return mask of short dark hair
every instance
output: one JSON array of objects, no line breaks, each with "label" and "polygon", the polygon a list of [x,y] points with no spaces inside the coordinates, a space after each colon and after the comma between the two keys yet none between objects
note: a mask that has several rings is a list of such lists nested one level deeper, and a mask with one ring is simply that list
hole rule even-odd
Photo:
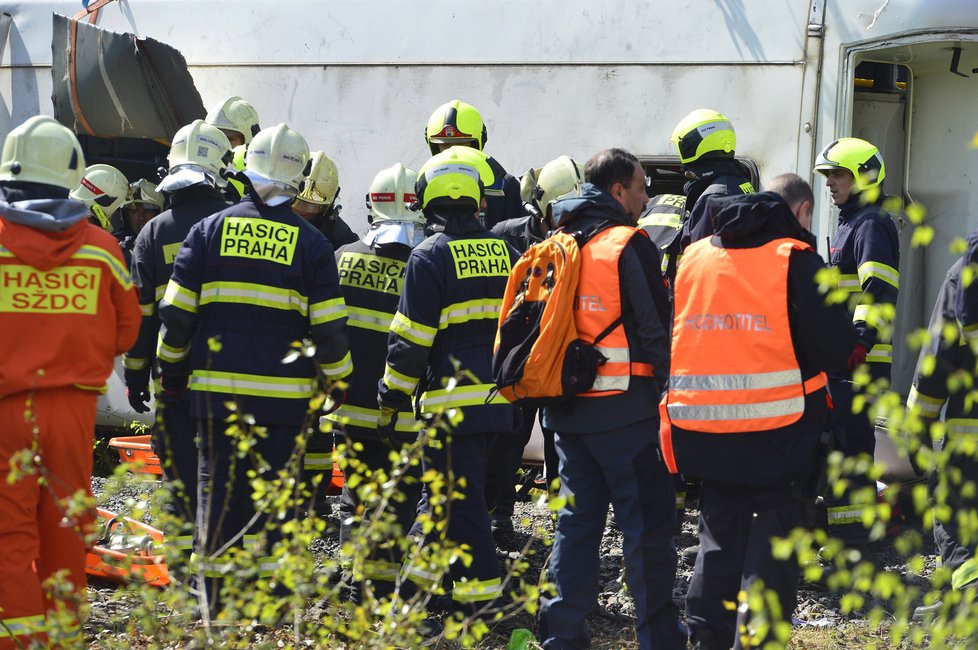
[{"label": "short dark hair", "polygon": [[616,183],[620,183],[628,189],[635,173],[635,167],[639,162],[636,156],[625,150],[617,148],[611,148],[599,152],[590,158],[585,166],[585,181],[591,183],[605,192],[610,192],[612,186]]},{"label": "short dark hair", "polygon": [[788,205],[793,207],[803,201],[808,201],[814,204],[814,197],[812,189],[808,182],[796,174],[792,173],[784,173],[774,178],[767,189],[780,195]]}]

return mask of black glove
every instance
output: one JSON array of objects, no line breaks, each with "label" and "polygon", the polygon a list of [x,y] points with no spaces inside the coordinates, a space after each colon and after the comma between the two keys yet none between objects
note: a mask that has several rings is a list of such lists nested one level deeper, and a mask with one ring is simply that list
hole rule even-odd
[{"label": "black glove", "polygon": [[151,397],[149,392],[148,387],[141,388],[127,387],[127,398],[132,408],[138,413],[145,413],[151,410],[148,404]]},{"label": "black glove", "polygon": [[189,377],[185,375],[174,376],[164,374],[161,378],[161,382],[163,391],[159,398],[163,403],[173,403],[179,400],[182,395],[187,389],[189,381]]}]

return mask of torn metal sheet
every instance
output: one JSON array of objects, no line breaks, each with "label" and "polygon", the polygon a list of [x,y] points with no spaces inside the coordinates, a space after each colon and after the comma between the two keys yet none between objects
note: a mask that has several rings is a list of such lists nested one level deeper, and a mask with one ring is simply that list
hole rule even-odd
[{"label": "torn metal sheet", "polygon": [[117,33],[55,13],[52,43],[53,108],[55,118],[78,133],[106,137],[140,137],[168,141],[180,127],[196,119],[205,117],[206,112],[183,57],[175,48],[150,38],[140,39],[130,33]]}]

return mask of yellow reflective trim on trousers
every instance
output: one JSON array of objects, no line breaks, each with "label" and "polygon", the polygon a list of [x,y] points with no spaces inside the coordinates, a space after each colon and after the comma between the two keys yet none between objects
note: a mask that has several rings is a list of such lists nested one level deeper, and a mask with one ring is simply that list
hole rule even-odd
[{"label": "yellow reflective trim on trousers", "polygon": [[310,378],[281,377],[203,370],[197,370],[191,376],[190,389],[194,390],[273,398],[309,398],[314,394],[315,382]]},{"label": "yellow reflective trim on trousers", "polygon": [[853,322],[863,321],[875,329],[879,330],[890,324],[888,318],[883,317],[881,306],[877,305],[872,305],[860,304],[855,307],[853,314]]},{"label": "yellow reflective trim on trousers", "polygon": [[978,559],[972,557],[959,566],[952,572],[951,581],[952,588],[955,590],[960,590],[968,586],[978,580]]},{"label": "yellow reflective trim on trousers", "polygon": [[363,565],[363,574],[364,578],[389,582],[396,581],[400,570],[400,566],[392,562],[380,560],[364,560]]},{"label": "yellow reflective trim on trousers", "polygon": [[112,274],[122,287],[128,291],[134,286],[129,273],[124,264],[109,252],[102,248],[93,245],[85,244],[80,247],[71,257],[71,259],[82,259],[101,262],[107,266]]},{"label": "yellow reflective trim on trousers", "polygon": [[175,537],[175,547],[183,550],[187,549],[191,549],[193,545],[193,535],[191,534],[189,535],[179,535]]},{"label": "yellow reflective trim on trousers", "polygon": [[488,580],[466,580],[453,582],[453,587],[452,600],[461,603],[481,602],[493,600],[502,595],[502,586],[501,579],[495,578]]},{"label": "yellow reflective trim on trousers", "polygon": [[960,328],[963,334],[965,339],[969,341],[973,341],[978,340],[978,324],[964,325],[963,323],[959,323]]},{"label": "yellow reflective trim on trousers", "polygon": [[241,282],[209,282],[202,285],[199,302],[200,305],[215,303],[248,304],[275,309],[296,311],[305,316],[309,310],[307,298],[297,291],[273,286]]},{"label": "yellow reflective trim on trousers", "polygon": [[[344,404],[334,412],[324,417],[328,420],[340,424],[347,424],[364,428],[377,429],[377,423],[381,410]],[[413,412],[405,411],[399,411],[397,421],[394,429],[399,432],[410,433],[416,432],[423,428],[423,424],[415,420]]]},{"label": "yellow reflective trim on trousers", "polygon": [[344,299],[341,297],[313,303],[311,303],[309,312],[310,324],[314,326],[342,318],[347,317],[347,310]]},{"label": "yellow reflective trim on trousers", "polygon": [[401,312],[397,312],[392,319],[391,330],[394,333],[411,342],[424,347],[430,347],[433,343],[437,332],[436,328],[412,321]]},{"label": "yellow reflective trim on trousers", "polygon": [[170,363],[176,363],[186,359],[189,354],[189,344],[181,348],[174,347],[169,345],[164,342],[161,335],[158,339],[156,353],[158,358],[162,361]]},{"label": "yellow reflective trim on trousers", "polygon": [[343,358],[336,362],[330,363],[321,363],[320,367],[326,378],[332,381],[341,379],[351,374],[353,370],[351,353],[348,351]]},{"label": "yellow reflective trim on trousers", "polygon": [[895,288],[899,288],[899,271],[893,267],[883,263],[870,261],[864,263],[858,267],[858,275],[861,284],[865,284],[870,278],[877,278],[889,284]]},{"label": "yellow reflective trim on trousers", "polygon": [[12,637],[29,635],[43,632],[46,628],[46,620],[44,614],[12,618],[0,619],[0,638]]},{"label": "yellow reflective trim on trousers", "polygon": [[142,370],[149,366],[149,360],[146,358],[131,357],[127,355],[124,355],[123,360],[123,365],[125,369],[132,370]]},{"label": "yellow reflective trim on trousers", "polygon": [[421,395],[420,402],[422,411],[429,412],[433,409],[456,408],[470,406],[476,406],[488,404],[508,404],[509,402],[499,394],[494,394],[492,398],[487,400],[490,394],[495,391],[495,386],[491,384],[458,385],[452,389],[443,389],[427,391]]},{"label": "yellow reflective trim on trousers", "polygon": [[165,294],[168,284],[163,284],[155,287],[155,297],[156,303],[159,303],[163,298]]},{"label": "yellow reflective trim on trousers", "polygon": [[323,471],[332,470],[333,461],[332,457],[332,453],[317,453],[305,452],[303,459],[303,468],[307,471]]},{"label": "yellow reflective trim on trousers", "polygon": [[140,304],[140,308],[142,316],[146,317],[150,317],[154,315],[156,311],[156,302],[149,304]]},{"label": "yellow reflective trim on trousers", "polygon": [[478,299],[449,305],[440,312],[438,328],[442,330],[451,325],[459,324],[475,320],[489,319],[498,320],[502,299]]},{"label": "yellow reflective trim on trousers", "polygon": [[385,370],[383,378],[383,383],[390,389],[397,390],[409,395],[413,394],[417,385],[420,381],[420,377],[411,377],[399,372],[390,366],[385,364]]},{"label": "yellow reflective trim on trousers", "polygon": [[432,588],[437,586],[440,582],[442,574],[426,571],[414,565],[403,567],[403,575],[409,580],[419,586],[426,588]]},{"label": "yellow reflective trim on trousers", "polygon": [[838,288],[849,293],[862,291],[862,286],[858,274],[840,274],[838,282]]},{"label": "yellow reflective trim on trousers", "polygon": [[893,346],[890,344],[875,344],[866,356],[866,362],[871,363],[892,363],[892,352]]},{"label": "yellow reflective trim on trousers", "polygon": [[835,507],[829,507],[827,510],[828,525],[841,525],[853,523],[862,523],[863,511],[862,507],[846,506],[839,506]]},{"label": "yellow reflective trim on trousers", "polygon": [[390,331],[393,315],[386,312],[351,306],[347,305],[348,316],[347,325],[350,327],[356,327],[385,333]]},{"label": "yellow reflective trim on trousers", "polygon": [[197,313],[199,302],[199,296],[197,293],[185,288],[178,284],[175,280],[171,279],[168,284],[163,297],[162,301],[191,313]]},{"label": "yellow reflective trim on trousers", "polygon": [[945,399],[929,396],[919,392],[916,386],[912,386],[907,399],[907,409],[911,411],[916,410],[921,415],[928,418],[935,418],[939,415],[945,401]]},{"label": "yellow reflective trim on trousers", "polygon": [[946,421],[946,426],[948,435],[955,436],[973,436],[978,435],[978,419],[970,418],[951,418]]}]

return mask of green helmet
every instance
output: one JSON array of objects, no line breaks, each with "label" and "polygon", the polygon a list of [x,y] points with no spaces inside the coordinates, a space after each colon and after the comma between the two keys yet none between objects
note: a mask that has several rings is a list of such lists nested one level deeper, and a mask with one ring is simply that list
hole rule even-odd
[{"label": "green helmet", "polygon": [[687,164],[703,158],[733,158],[736,146],[736,135],[732,124],[723,114],[711,109],[698,109],[691,112],[678,123],[673,132],[670,139],[677,149],[681,162]]},{"label": "green helmet", "polygon": [[845,169],[852,173],[854,180],[854,188],[859,192],[879,186],[885,178],[885,167],[883,159],[877,147],[867,141],[857,138],[847,137],[838,139],[823,148],[816,159],[814,170],[827,176],[830,171],[836,169]]},{"label": "green helmet", "polygon": [[483,150],[487,138],[487,131],[480,113],[474,106],[458,100],[453,100],[435,109],[429,118],[426,129],[426,140],[433,155],[438,153],[438,144],[451,144],[466,145],[475,141],[475,149]]},{"label": "green helmet", "polygon": [[419,170],[415,193],[423,210],[434,200],[443,200],[469,202],[476,208],[480,206],[485,187],[493,183],[494,175],[486,160],[486,156],[479,151],[465,146],[453,146],[429,159]]}]

